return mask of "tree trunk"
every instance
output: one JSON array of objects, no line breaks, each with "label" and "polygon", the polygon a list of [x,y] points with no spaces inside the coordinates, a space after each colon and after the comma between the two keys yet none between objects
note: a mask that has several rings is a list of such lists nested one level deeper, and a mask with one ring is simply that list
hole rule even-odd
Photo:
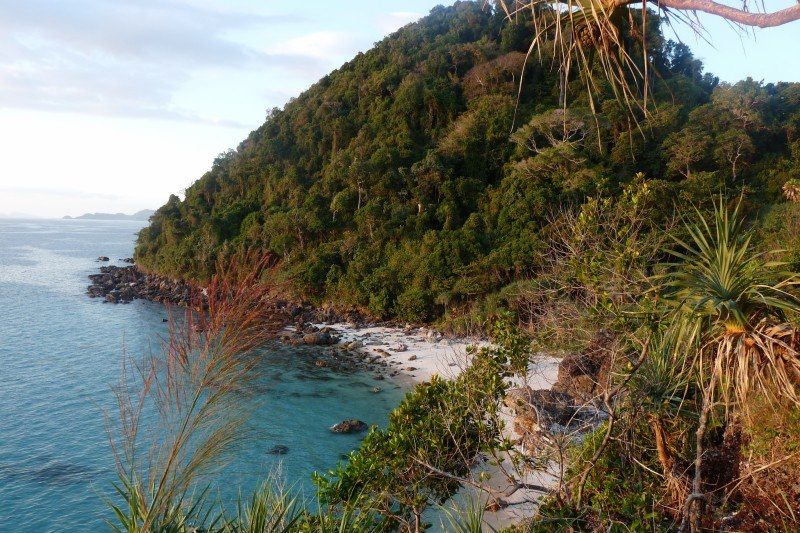
[{"label": "tree trunk", "polygon": [[658,456],[665,478],[672,475],[674,471],[675,462],[669,449],[666,436],[661,419],[656,415],[650,415],[649,420],[651,428],[654,434]]}]

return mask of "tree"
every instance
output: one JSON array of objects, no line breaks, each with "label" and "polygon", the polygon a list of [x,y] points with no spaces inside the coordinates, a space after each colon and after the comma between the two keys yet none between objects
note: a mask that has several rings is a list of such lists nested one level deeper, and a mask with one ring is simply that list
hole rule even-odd
[{"label": "tree", "polygon": [[711,139],[701,128],[686,128],[678,132],[675,132],[668,136],[663,145],[669,157],[667,163],[667,167],[670,172],[674,174],[679,174],[688,180],[691,176],[692,172],[692,166],[703,159],[711,143]]}]

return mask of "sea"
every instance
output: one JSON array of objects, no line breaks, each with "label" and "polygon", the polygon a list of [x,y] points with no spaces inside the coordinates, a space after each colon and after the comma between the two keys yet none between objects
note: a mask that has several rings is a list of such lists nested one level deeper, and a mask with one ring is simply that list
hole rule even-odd
[{"label": "sea", "polygon": [[[107,501],[114,500],[115,464],[110,439],[119,416],[113,388],[119,384],[124,362],[140,359],[159,349],[168,332],[168,310],[160,304],[139,300],[127,305],[110,304],[86,296],[87,276],[98,271],[98,256],[108,256],[113,264],[123,265],[121,259],[131,256],[142,222],[79,220],[5,220],[0,220],[0,532],[108,531],[114,518]],[[256,487],[269,480],[313,502],[312,472],[326,472],[358,445],[363,435],[333,435],[328,427],[344,419],[357,418],[370,424],[385,425],[390,411],[398,405],[405,390],[389,380],[377,381],[369,372],[316,366],[315,361],[324,356],[322,347],[291,347],[273,344],[262,349],[252,411],[248,425],[248,438],[239,444],[221,473],[209,485],[221,504],[231,511],[239,495],[246,497]]]}]

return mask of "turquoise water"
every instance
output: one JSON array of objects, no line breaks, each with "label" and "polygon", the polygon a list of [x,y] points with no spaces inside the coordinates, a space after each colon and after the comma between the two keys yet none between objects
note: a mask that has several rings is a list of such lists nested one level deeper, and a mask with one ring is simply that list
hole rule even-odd
[{"label": "turquoise water", "polygon": [[[137,301],[129,305],[111,305],[86,297],[87,275],[96,272],[98,255],[108,255],[113,261],[132,255],[133,241],[141,223],[126,221],[0,221],[0,532],[90,531],[107,530],[104,520],[111,517],[102,499],[110,493],[115,470],[103,415],[116,413],[111,386],[117,382],[125,352],[134,358],[158,347],[159,336],[166,334],[166,309],[159,304]],[[272,346],[263,357],[257,391],[258,408],[252,420],[253,437],[245,442],[225,472],[222,497],[228,501],[241,489],[245,494],[277,467],[296,490],[313,495],[310,473],[333,467],[340,457],[358,445],[359,436],[332,435],[326,428],[345,418],[358,418],[369,423],[384,424],[389,411],[398,403],[403,393],[388,381],[377,382],[368,374],[315,367],[314,361],[322,355],[322,348],[292,348]],[[269,455],[269,450],[278,444],[289,448],[287,455]],[[378,395],[370,392],[375,385],[386,389]]]}]

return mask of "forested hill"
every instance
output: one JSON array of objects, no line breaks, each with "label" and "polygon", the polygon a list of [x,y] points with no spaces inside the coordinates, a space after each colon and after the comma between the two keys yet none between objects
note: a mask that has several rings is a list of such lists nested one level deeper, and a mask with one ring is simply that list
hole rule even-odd
[{"label": "forested hill", "polygon": [[140,265],[165,275],[206,278],[217,256],[254,246],[281,257],[283,270],[300,296],[360,308],[379,316],[423,321],[502,289],[505,285],[537,271],[547,218],[558,206],[575,205],[594,195],[614,195],[641,171],[664,205],[705,201],[717,190],[743,191],[763,205],[780,201],[782,184],[800,174],[800,86],[791,84],[765,85],[748,80],[732,86],[718,84],[684,46],[663,40],[654,47],[653,110],[636,125],[610,96],[598,95],[593,117],[580,79],[565,88],[570,110],[561,111],[559,78],[546,57],[529,60],[518,99],[519,82],[531,36],[530,24],[522,17],[514,24],[483,8],[481,1],[436,8],[420,22],[407,26],[327,76],[281,110],[277,110],[235,150],[219,156],[210,170],[187,190],[185,200],[172,196],[139,236],[136,255]]}]

